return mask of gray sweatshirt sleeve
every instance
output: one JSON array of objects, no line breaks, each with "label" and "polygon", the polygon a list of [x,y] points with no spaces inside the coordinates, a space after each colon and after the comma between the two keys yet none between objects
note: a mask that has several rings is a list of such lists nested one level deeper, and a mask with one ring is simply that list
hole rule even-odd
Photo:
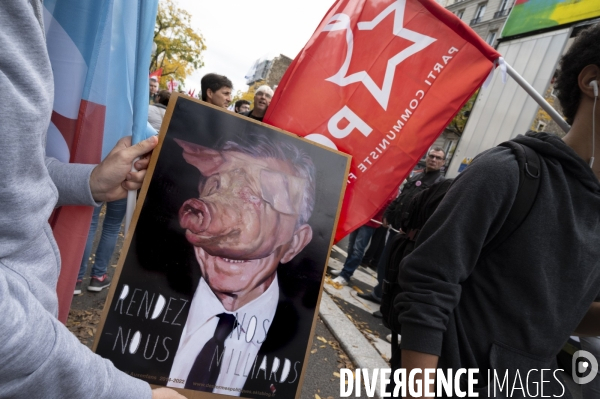
[{"label": "gray sweatshirt sleeve", "polygon": [[516,196],[519,180],[518,164],[509,148],[495,148],[475,160],[457,178],[439,206],[423,228],[418,238],[415,250],[402,261],[399,278],[402,291],[393,302],[402,326],[402,348],[440,356],[443,337],[450,314],[458,304],[461,296],[461,283],[468,278],[475,266],[482,249],[497,233],[507,216]]},{"label": "gray sweatshirt sleeve", "polygon": [[79,343],[76,337],[67,330],[55,317],[45,310],[15,273],[11,273],[4,268],[0,268],[0,293],[12,293],[0,296],[0,314],[4,315],[0,335],[2,342],[0,346],[0,397],[21,398],[107,398],[112,399],[151,398],[151,391],[149,385],[141,380],[137,380],[114,368],[110,361],[101,358]]},{"label": "gray sweatshirt sleeve", "polygon": [[46,134],[50,120],[54,96],[52,72],[43,33],[41,0],[0,0],[0,84],[7,99],[0,106],[0,140],[2,151],[0,158],[0,316],[0,398],[29,399],[46,398],[151,399],[150,385],[118,370],[108,361],[93,353],[83,345],[55,317],[57,309],[56,284],[60,267],[59,253],[47,220],[60,196],[60,204],[94,204],[89,187],[89,176],[93,165],[64,165],[55,160],[44,158]]},{"label": "gray sweatshirt sleeve", "polygon": [[57,207],[65,205],[85,205],[98,206],[102,203],[97,203],[92,196],[89,184],[90,175],[96,165],[80,164],[66,164],[61,162],[54,158],[46,157],[45,162],[49,174],[58,191],[58,198]]}]

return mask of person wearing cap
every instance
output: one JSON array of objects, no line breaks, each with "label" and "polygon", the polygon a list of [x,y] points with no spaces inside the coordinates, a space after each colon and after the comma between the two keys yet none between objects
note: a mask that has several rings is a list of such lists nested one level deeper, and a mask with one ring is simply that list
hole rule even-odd
[{"label": "person wearing cap", "polygon": [[262,85],[256,90],[254,98],[253,109],[247,112],[241,114],[248,117],[262,122],[267,109],[272,99],[274,92],[268,85]]}]

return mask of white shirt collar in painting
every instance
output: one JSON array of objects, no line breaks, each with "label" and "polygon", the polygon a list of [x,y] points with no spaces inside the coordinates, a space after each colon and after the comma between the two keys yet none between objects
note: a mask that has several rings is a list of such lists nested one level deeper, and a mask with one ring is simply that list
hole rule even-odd
[{"label": "white shirt collar in painting", "polygon": [[[222,357],[220,373],[215,386],[228,389],[215,388],[212,393],[239,396],[254,363],[256,357],[275,315],[279,299],[279,288],[277,275],[267,290],[260,296],[234,312],[227,311],[202,277],[192,300],[188,316],[170,374],[167,386],[179,388],[184,388],[186,380],[197,356],[208,340],[212,338],[219,320],[217,315],[223,313],[230,313],[236,316],[238,325],[225,341],[225,352]],[[183,383],[174,381],[184,381]]]}]

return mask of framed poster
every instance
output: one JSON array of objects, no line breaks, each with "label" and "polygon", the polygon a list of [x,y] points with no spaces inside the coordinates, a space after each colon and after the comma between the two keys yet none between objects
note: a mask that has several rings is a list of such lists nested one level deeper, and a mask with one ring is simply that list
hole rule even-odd
[{"label": "framed poster", "polygon": [[346,183],[350,157],[277,129],[188,97],[177,95],[172,97],[148,171],[149,177],[145,181],[104,310],[94,346],[96,352],[114,363],[119,369],[154,385],[184,389],[188,398],[235,396],[251,398],[278,397],[291,399],[299,396],[317,315],[324,275]]}]

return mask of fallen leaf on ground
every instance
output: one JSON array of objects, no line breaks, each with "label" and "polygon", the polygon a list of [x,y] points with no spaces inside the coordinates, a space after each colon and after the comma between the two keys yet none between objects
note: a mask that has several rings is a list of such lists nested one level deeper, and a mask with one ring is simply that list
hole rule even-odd
[{"label": "fallen leaf on ground", "polygon": [[355,286],[351,287],[358,293],[360,294],[364,294],[364,290],[363,292],[359,287]]},{"label": "fallen leaf on ground", "polygon": [[336,377],[340,378],[341,377],[339,373],[337,372],[333,372],[333,375]]},{"label": "fallen leaf on ground", "polygon": [[311,351],[311,354],[313,354],[317,352],[319,350],[315,349]]},{"label": "fallen leaf on ground", "polygon": [[323,337],[319,336],[315,337],[320,341],[324,343],[327,343],[327,340]]},{"label": "fallen leaf on ground", "polygon": [[326,284],[330,285],[339,290],[343,288],[343,285],[339,283],[333,281],[330,277],[326,277],[325,282]]}]

